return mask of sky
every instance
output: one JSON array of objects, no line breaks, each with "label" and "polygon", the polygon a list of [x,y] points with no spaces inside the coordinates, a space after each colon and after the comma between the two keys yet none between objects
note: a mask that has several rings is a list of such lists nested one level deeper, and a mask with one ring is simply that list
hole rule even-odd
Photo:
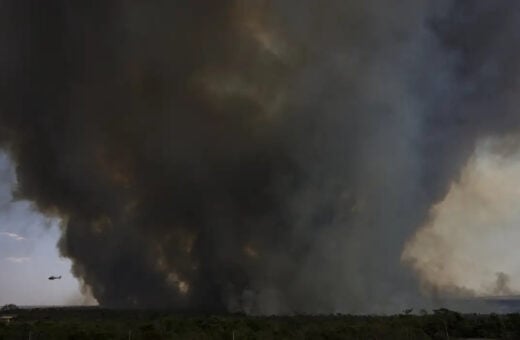
[{"label": "sky", "polygon": [[[5,152],[0,152],[0,305],[12,303],[19,305],[68,305],[83,304],[84,300],[79,287],[79,282],[70,273],[71,261],[60,256],[56,245],[60,235],[58,220],[45,217],[34,209],[28,201],[15,201],[12,196],[12,191],[16,186],[16,178],[12,162]],[[52,281],[47,278],[52,275],[62,275],[62,279]]]}]

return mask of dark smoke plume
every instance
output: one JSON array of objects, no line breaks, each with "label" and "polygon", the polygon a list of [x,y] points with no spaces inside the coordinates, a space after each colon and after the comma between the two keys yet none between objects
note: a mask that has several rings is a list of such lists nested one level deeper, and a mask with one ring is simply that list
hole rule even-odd
[{"label": "dark smoke plume", "polygon": [[278,1],[186,0],[126,1],[4,0],[0,2],[0,141],[17,165],[18,197],[33,201],[39,210],[64,220],[60,251],[74,262],[73,273],[90,287],[97,300],[104,305],[263,313],[396,311],[418,299],[415,279],[399,262],[404,242],[423,221],[432,204],[442,199],[481,137],[516,133],[520,118],[514,109],[519,67],[520,3],[482,0],[468,1]]}]

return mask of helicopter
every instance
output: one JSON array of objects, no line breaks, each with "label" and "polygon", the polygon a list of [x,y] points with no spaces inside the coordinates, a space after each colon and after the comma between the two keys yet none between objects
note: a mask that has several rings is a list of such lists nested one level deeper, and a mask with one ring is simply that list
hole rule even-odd
[{"label": "helicopter", "polygon": [[57,280],[61,279],[61,275],[59,276],[51,276],[47,279],[50,280]]}]

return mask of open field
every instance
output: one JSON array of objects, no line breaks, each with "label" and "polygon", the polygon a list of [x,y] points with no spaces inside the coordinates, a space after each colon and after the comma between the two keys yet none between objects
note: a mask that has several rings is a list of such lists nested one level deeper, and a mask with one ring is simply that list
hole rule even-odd
[{"label": "open field", "polygon": [[155,310],[120,310],[96,308],[47,308],[43,309],[24,309],[2,314],[17,315],[8,325],[5,321],[0,324],[0,339],[126,339],[234,339],[323,339],[444,339],[471,338],[506,339],[520,339],[520,314],[494,315],[461,314],[441,309],[429,314],[419,315],[370,316],[333,315],[313,316],[274,316],[256,317],[237,314],[229,315],[191,315]]}]

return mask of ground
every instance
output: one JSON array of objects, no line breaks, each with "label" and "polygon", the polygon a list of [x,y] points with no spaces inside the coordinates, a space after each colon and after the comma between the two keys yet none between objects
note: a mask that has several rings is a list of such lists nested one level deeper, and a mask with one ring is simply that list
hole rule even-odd
[{"label": "ground", "polygon": [[4,315],[16,315],[15,319],[8,324],[0,322],[0,340],[29,339],[33,340],[44,339],[132,339],[266,339],[410,339],[454,339],[465,338],[508,339],[520,339],[520,314],[494,315],[461,314],[443,309],[420,315],[405,314],[391,316],[313,315],[281,316],[248,316],[239,314],[225,315],[205,315],[183,314],[162,310],[126,310],[95,308],[66,308],[22,309],[0,313]]}]

